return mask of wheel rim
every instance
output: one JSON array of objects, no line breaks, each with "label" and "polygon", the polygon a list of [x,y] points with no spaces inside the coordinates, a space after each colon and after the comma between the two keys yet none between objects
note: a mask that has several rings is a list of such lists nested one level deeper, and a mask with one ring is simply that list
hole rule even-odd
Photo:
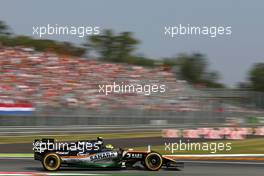
[{"label": "wheel rim", "polygon": [[152,154],[148,156],[147,159],[146,164],[148,165],[149,169],[155,170],[160,168],[161,164],[162,164],[161,157],[157,154]]},{"label": "wheel rim", "polygon": [[51,154],[51,155],[46,156],[46,158],[44,160],[44,165],[47,170],[52,170],[50,171],[54,170],[57,170],[60,166],[60,158],[56,155]]},{"label": "wheel rim", "polygon": [[58,162],[56,158],[52,156],[51,156],[47,158],[45,163],[46,165],[47,166],[51,168],[56,168],[56,167],[58,164]]}]

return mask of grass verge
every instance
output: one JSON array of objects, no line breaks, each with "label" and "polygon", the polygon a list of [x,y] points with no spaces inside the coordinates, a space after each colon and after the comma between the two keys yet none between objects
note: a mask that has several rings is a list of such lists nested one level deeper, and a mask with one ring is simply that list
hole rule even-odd
[{"label": "grass verge", "polygon": [[35,140],[33,139],[49,138],[53,138],[59,141],[71,141],[80,140],[95,139],[99,136],[100,136],[106,139],[114,139],[131,138],[135,138],[154,137],[161,137],[161,133],[159,132],[135,132],[131,133],[109,133],[89,134],[66,134],[60,135],[62,134],[54,135],[37,135],[17,136],[0,136],[0,144],[6,144],[11,143],[9,144],[18,143],[31,143]]}]

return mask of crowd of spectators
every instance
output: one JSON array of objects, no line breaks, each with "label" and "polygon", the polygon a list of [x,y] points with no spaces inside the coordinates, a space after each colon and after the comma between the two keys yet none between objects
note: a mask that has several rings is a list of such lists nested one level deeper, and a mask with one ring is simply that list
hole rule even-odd
[{"label": "crowd of spectators", "polygon": [[[49,52],[37,52],[30,48],[23,48],[19,47],[13,48],[1,47],[0,52],[0,101],[27,102],[38,108],[52,107],[55,108],[83,108],[89,110],[111,111],[115,110],[128,108],[133,109],[167,111],[197,111],[206,107],[202,102],[192,98],[188,91],[188,87],[185,81],[176,80],[175,74],[161,67],[147,68],[125,64],[108,63],[100,61],[61,55]],[[104,85],[113,84],[113,82],[120,82],[128,84],[138,83],[143,84],[157,83],[166,85],[166,92],[147,95],[134,93],[130,94],[119,93],[119,94],[114,93],[107,96],[98,92],[98,85]]]}]

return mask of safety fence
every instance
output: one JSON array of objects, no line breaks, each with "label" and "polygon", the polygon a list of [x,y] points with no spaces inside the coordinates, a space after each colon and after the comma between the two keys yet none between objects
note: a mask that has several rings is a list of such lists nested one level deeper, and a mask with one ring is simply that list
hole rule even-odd
[{"label": "safety fence", "polygon": [[198,111],[200,112],[178,112],[174,113],[166,112],[161,113],[157,112],[143,113],[136,111],[129,110],[125,111],[117,113],[101,113],[103,112],[84,114],[66,114],[62,115],[56,114],[37,114],[30,116],[0,116],[0,126],[55,126],[78,125],[86,125],[90,126],[95,125],[152,125],[183,124],[193,125],[206,124],[213,124],[230,123],[230,118],[232,123],[246,123],[248,117],[257,116],[250,113],[218,112]]}]

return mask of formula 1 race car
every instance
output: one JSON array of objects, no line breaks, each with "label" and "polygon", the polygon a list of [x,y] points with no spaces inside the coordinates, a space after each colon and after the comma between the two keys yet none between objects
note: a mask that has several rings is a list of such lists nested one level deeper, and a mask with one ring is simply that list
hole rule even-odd
[{"label": "formula 1 race car", "polygon": [[124,150],[120,148],[115,150],[111,144],[105,145],[104,146],[102,138],[98,137],[97,140],[80,141],[69,143],[55,143],[54,139],[47,139],[35,140],[33,144],[34,155],[34,159],[41,161],[43,166],[45,170],[51,171],[55,171],[60,169],[60,167],[67,166],[73,167],[92,168],[128,168],[143,167],[151,171],[158,171],[161,167],[172,168],[182,167],[184,163],[179,163],[169,157],[163,156],[156,152],[152,151],[135,151],[132,149]]}]

